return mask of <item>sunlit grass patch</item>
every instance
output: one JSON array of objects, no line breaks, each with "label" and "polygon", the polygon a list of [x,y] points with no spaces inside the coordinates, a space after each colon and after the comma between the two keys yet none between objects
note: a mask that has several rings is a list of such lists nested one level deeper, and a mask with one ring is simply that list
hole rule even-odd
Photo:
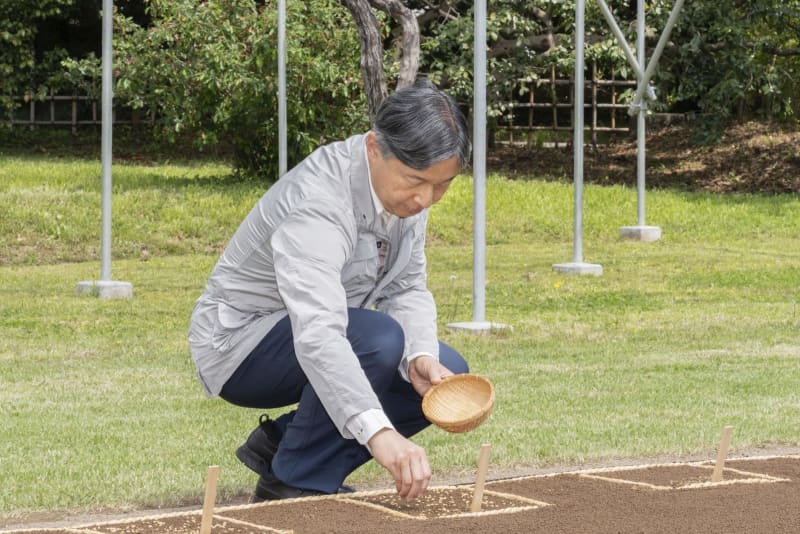
[{"label": "sunlit grass patch", "polygon": [[[448,331],[447,322],[468,321],[472,315],[472,182],[460,176],[442,202],[431,209],[428,254],[430,288],[438,300],[440,337],[466,355],[472,369],[494,381],[498,402],[490,419],[474,432],[456,436],[431,427],[416,439],[427,450],[436,479],[473,472],[480,443],[492,443],[491,470],[660,454],[713,454],[722,425],[735,425],[733,451],[770,444],[798,445],[800,404],[800,201],[794,196],[719,196],[662,190],[648,193],[648,221],[663,228],[663,240],[649,244],[619,240],[619,227],[635,220],[635,191],[621,187],[586,187],[585,259],[604,265],[602,277],[574,277],[555,272],[551,265],[570,260],[572,252],[572,188],[566,183],[507,180],[496,175],[488,181],[486,319],[514,327],[481,337]],[[221,250],[267,185],[233,178],[225,166],[120,166],[115,173],[112,277],[133,283],[133,300],[107,301],[75,296],[75,284],[99,276],[99,166],[81,161],[0,160],[0,449],[4,483],[0,489],[0,515],[38,510],[114,508],[201,502],[206,466],[221,465],[220,501],[251,492],[257,478],[234,458],[233,451],[255,425],[259,413],[205,398],[195,377],[186,339],[190,312]],[[383,469],[370,463],[351,477],[355,485],[389,484]]]}]

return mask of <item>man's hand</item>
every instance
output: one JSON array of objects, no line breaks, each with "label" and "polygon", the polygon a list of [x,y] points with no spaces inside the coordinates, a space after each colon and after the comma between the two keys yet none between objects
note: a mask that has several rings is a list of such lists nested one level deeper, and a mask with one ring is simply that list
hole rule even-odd
[{"label": "man's hand", "polygon": [[401,435],[396,430],[385,428],[374,435],[369,441],[369,445],[375,460],[390,472],[395,481],[397,491],[401,498],[412,500],[420,496],[427,489],[431,476],[431,472],[425,450]]},{"label": "man's hand", "polygon": [[419,356],[410,362],[408,372],[411,384],[420,396],[424,396],[431,386],[441,382],[443,378],[453,375],[453,373],[431,356]]}]

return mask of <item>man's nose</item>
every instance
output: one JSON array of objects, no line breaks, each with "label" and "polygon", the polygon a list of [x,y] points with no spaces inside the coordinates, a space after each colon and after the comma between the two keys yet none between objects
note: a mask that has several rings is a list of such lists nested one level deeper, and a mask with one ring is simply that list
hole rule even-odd
[{"label": "man's nose", "polygon": [[424,188],[424,190],[418,193],[415,198],[416,202],[423,208],[429,208],[434,202],[435,196],[434,192],[434,188],[431,184],[431,186]]}]

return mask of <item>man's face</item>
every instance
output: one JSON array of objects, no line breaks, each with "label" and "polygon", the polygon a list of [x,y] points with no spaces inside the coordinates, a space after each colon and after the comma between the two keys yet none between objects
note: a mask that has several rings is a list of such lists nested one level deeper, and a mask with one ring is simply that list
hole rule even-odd
[{"label": "man's face", "polygon": [[459,160],[457,156],[436,163],[425,169],[417,170],[407,166],[395,158],[384,159],[374,134],[370,132],[367,137],[367,152],[373,188],[387,211],[399,217],[404,218],[417,214],[437,202],[446,192],[459,170]]}]

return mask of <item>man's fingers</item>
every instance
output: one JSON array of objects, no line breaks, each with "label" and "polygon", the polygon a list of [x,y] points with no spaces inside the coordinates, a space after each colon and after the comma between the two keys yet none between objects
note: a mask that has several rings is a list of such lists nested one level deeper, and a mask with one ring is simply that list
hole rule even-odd
[{"label": "man's fingers", "polygon": [[436,384],[440,383],[443,379],[449,376],[453,375],[453,373],[439,362],[434,360],[425,363],[428,363],[427,373],[428,379],[432,384]]},{"label": "man's fingers", "polygon": [[373,455],[378,462],[386,468],[394,480],[397,493],[402,499],[414,499],[420,496],[427,488],[431,477],[431,471],[425,450],[409,441],[394,430],[376,433],[370,441]]},{"label": "man's fingers", "polygon": [[408,458],[408,469],[404,471],[404,475],[408,473],[408,485],[404,484],[404,493],[399,494],[403,498],[409,500],[415,499],[422,495],[427,489],[431,476],[431,472],[424,451],[415,451],[415,453]]},{"label": "man's fingers", "polygon": [[402,474],[399,472],[392,472],[392,475],[395,481],[396,491],[399,495],[401,493],[402,489]]},{"label": "man's fingers", "polygon": [[430,371],[430,381],[432,385],[438,384],[444,379],[448,377],[453,375],[453,373],[445,367],[438,364]]},{"label": "man's fingers", "polygon": [[405,461],[401,467],[400,471],[401,481],[400,488],[398,491],[400,497],[404,499],[407,498],[412,491],[414,482],[413,477],[412,470],[409,462]]},{"label": "man's fingers", "polygon": [[414,463],[414,477],[415,485],[409,497],[413,499],[418,497],[423,494],[426,490],[430,481],[431,473],[430,469],[428,465],[427,458],[423,456]]},{"label": "man's fingers", "polygon": [[429,380],[431,384],[436,384],[440,383],[443,377],[440,371],[437,367],[433,366],[429,373]]}]

